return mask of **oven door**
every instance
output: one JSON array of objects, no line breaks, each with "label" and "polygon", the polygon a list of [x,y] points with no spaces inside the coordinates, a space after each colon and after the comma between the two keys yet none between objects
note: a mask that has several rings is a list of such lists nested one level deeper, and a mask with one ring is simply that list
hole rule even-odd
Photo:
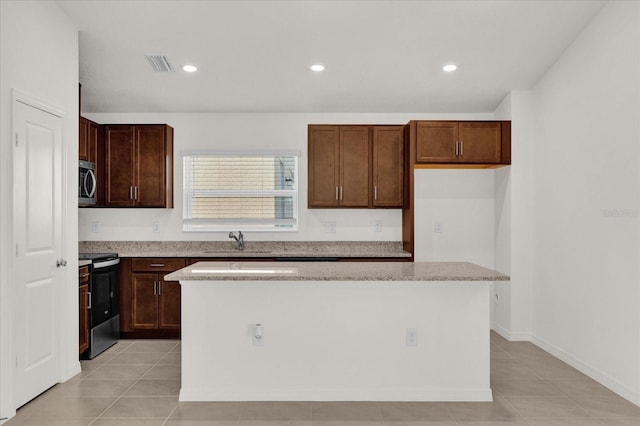
[{"label": "oven door", "polygon": [[91,328],[98,326],[113,317],[119,314],[118,301],[118,269],[119,259],[102,262],[94,262],[92,271],[90,289],[91,308],[90,313],[90,323]]}]

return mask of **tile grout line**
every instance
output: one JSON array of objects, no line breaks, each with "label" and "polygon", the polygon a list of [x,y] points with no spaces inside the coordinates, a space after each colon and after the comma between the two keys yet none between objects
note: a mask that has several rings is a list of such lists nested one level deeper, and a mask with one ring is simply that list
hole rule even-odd
[{"label": "tile grout line", "polygon": [[[122,352],[116,352],[108,359],[88,374],[89,375],[81,380],[90,379],[93,373],[103,367],[111,360],[121,353]],[[90,422],[88,426],[92,426],[106,410],[112,406],[115,402],[119,400],[120,397],[119,397],[106,408],[101,413],[94,417],[92,421]],[[127,345],[123,351],[130,346],[131,345]],[[127,388],[126,392],[129,388]]]},{"label": "tile grout line", "polygon": [[[455,424],[457,426],[461,426],[460,422],[455,417],[451,411],[446,403],[445,402],[444,406],[451,419]],[[495,400],[495,397],[494,398]]]},{"label": "tile grout line", "polygon": [[[174,412],[178,409],[179,403],[179,398],[178,401],[176,405],[173,409],[168,415],[162,424],[162,426],[165,426],[170,419]],[[170,354],[174,352],[173,351],[180,343],[180,341],[178,341],[158,362],[162,361],[165,358]],[[180,381],[181,383],[181,378]]]},{"label": "tile grout line", "polygon": [[[107,411],[112,407],[132,388],[141,380],[156,366],[160,364],[158,363],[167,356],[179,343],[177,343],[168,351],[154,364],[141,376],[132,384],[128,388],[124,390],[120,396],[119,396],[108,406],[97,416],[94,419],[88,426],[91,426]],[[123,351],[114,356],[110,360],[116,356],[124,353],[124,349]],[[133,345],[128,345],[127,348],[131,346]],[[178,407],[176,406],[174,410]],[[102,365],[106,365],[106,363]]]},{"label": "tile grout line", "polygon": [[179,405],[179,400],[178,403],[174,408],[168,415],[162,424],[162,426],[165,426],[170,419],[173,414],[177,409]]}]

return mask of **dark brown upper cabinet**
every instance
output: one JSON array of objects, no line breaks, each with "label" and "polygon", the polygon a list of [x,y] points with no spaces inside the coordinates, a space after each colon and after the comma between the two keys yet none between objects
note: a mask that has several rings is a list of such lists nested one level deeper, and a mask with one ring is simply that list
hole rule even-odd
[{"label": "dark brown upper cabinet", "polygon": [[404,126],[374,126],[373,129],[372,169],[373,173],[373,192],[372,207],[403,207],[404,201],[404,167],[405,159],[404,136]]},{"label": "dark brown upper cabinet", "polygon": [[104,129],[101,125],[83,117],[79,117],[79,160],[87,161],[95,164],[95,171],[97,180],[96,195],[96,204],[89,207],[97,207],[104,206],[104,171],[105,167],[104,160]]},{"label": "dark brown upper cabinet", "polygon": [[347,126],[309,125],[309,155],[309,179],[308,204],[309,208],[340,207],[368,207],[369,199],[369,131],[367,126]]},{"label": "dark brown upper cabinet", "polygon": [[502,136],[505,131],[502,127],[507,125],[502,122],[484,121],[417,121],[416,126],[416,163],[464,164],[510,164],[510,154],[507,162],[505,150],[503,146]]},{"label": "dark brown upper cabinet", "polygon": [[105,206],[110,207],[173,207],[173,127],[162,125],[105,125],[105,164],[106,168],[105,179]]},{"label": "dark brown upper cabinet", "polygon": [[333,125],[309,125],[308,132],[309,177],[308,208],[327,208],[342,207],[346,208],[403,207],[404,157],[404,149],[403,126]]}]

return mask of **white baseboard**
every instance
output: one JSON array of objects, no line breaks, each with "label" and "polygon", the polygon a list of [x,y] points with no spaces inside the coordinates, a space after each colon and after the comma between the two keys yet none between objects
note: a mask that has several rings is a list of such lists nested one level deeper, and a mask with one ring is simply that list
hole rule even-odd
[{"label": "white baseboard", "polygon": [[533,334],[530,341],[552,355],[575,368],[584,374],[593,379],[622,397],[639,406],[640,406],[640,392],[629,387],[623,383],[604,372],[572,355],[551,343]]},{"label": "white baseboard", "polygon": [[493,331],[494,331],[506,339],[510,341],[531,341],[531,333],[525,332],[514,332],[499,324],[494,322],[491,327]]},{"label": "white baseboard", "polygon": [[529,341],[559,359],[580,371],[587,376],[593,379],[622,397],[639,406],[640,406],[640,392],[629,387],[623,383],[588,363],[583,361],[544,339],[527,332],[514,332],[499,324],[494,322],[491,327],[491,329],[509,341]]},{"label": "white baseboard", "polygon": [[286,389],[255,389],[181,388],[179,397],[179,401],[412,401],[416,402],[435,401],[464,401],[485,402],[493,400],[491,388],[483,389],[372,389],[319,389],[315,388],[290,390]]},{"label": "white baseboard", "polygon": [[66,368],[66,370],[62,379],[62,382],[65,382],[81,372],[81,365],[79,361],[76,361]]}]

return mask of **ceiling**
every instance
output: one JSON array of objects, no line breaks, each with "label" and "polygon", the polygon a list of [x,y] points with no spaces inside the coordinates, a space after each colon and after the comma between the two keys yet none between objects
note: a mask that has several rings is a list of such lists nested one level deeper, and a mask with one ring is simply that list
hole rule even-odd
[{"label": "ceiling", "polygon": [[[83,112],[336,112],[433,113],[492,112],[509,91],[531,88],[598,12],[604,1],[280,1],[58,1],[79,30],[80,60]],[[166,54],[177,71],[169,73],[155,73],[144,54]],[[191,75],[180,69],[186,62],[198,65],[199,71]],[[446,62],[458,65],[458,71],[446,74],[441,68]],[[325,64],[326,70],[317,74],[308,68],[315,63]]]}]

